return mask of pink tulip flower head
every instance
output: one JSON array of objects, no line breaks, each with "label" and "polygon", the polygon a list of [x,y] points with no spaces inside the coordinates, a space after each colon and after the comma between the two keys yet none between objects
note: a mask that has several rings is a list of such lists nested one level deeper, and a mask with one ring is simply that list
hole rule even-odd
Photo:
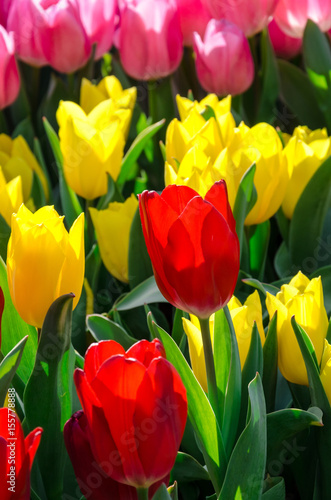
[{"label": "pink tulip flower head", "polygon": [[281,58],[290,59],[294,57],[300,53],[302,48],[302,38],[294,38],[287,35],[282,31],[274,19],[268,24],[268,30],[271,42],[276,55]]},{"label": "pink tulip flower head", "polygon": [[0,109],[2,109],[14,102],[19,92],[20,86],[20,78],[15,57],[15,48],[13,34],[6,31],[4,27],[0,25]]},{"label": "pink tulip flower head", "polygon": [[323,32],[328,31],[331,27],[331,0],[279,0],[274,16],[275,20],[281,29],[283,31],[289,36],[298,38],[302,38],[306,24],[309,19],[316,23]]},{"label": "pink tulip flower head", "polygon": [[185,46],[193,46],[193,33],[196,32],[201,36],[203,36],[207,25],[211,17],[211,16],[205,5],[202,2],[202,0],[176,0],[180,21],[181,28],[183,36],[183,42]]},{"label": "pink tulip flower head", "polygon": [[5,27],[7,26],[7,19],[9,11],[10,6],[12,2],[12,0],[1,0],[0,3],[0,24]]}]

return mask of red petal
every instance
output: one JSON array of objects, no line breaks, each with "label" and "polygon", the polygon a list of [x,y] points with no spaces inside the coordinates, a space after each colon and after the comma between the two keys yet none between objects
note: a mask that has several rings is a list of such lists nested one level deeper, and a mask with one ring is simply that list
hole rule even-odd
[{"label": "red petal", "polygon": [[175,211],[178,216],[182,213],[191,199],[200,195],[196,191],[189,187],[185,186],[169,185],[162,191],[161,198]]},{"label": "red petal", "polygon": [[84,370],[86,374],[87,378],[89,382],[94,378],[102,363],[114,355],[121,354],[125,354],[124,348],[118,343],[114,341],[111,340],[107,341],[100,341],[100,342],[91,344],[87,350],[85,355]]},{"label": "red petal", "polygon": [[30,470],[31,470],[34,458],[36,453],[39,446],[43,431],[42,427],[38,427],[28,434],[28,435],[25,439],[25,448],[29,457]]},{"label": "red petal", "polygon": [[228,223],[232,232],[235,232],[236,224],[228,199],[227,188],[225,180],[221,180],[216,182],[209,190],[206,194],[204,199],[213,205],[224,217]]},{"label": "red petal", "polygon": [[133,358],[139,361],[144,364],[147,369],[152,360],[158,357],[162,357],[166,358],[165,350],[162,344],[158,339],[155,339],[151,342],[144,340],[140,341],[133,345],[126,353],[126,358]]}]

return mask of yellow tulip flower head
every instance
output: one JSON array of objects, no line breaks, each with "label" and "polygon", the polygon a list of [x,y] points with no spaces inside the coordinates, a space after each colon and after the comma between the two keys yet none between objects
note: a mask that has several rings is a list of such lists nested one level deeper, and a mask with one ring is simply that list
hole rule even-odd
[{"label": "yellow tulip flower head", "polygon": [[267,292],[266,306],[271,319],[277,310],[278,363],[279,368],[283,376],[290,382],[303,385],[308,385],[308,379],[305,364],[294,332],[291,323],[292,316],[295,316],[296,321],[307,333],[314,346],[318,362],[320,362],[322,356],[324,344],[328,326],[328,319],[324,304],[322,284],[320,277],[310,280],[300,272],[290,281],[289,285],[283,285],[275,297]]},{"label": "yellow tulip flower head", "polygon": [[0,134],[0,164],[4,178],[8,182],[19,176],[21,177],[23,193],[23,199],[25,203],[30,199],[34,173],[38,176],[42,185],[47,200],[49,195],[47,181],[41,167],[32,152],[23,136],[19,136],[14,139],[5,134]]},{"label": "yellow tulip flower head", "polygon": [[[252,330],[255,321],[260,335],[262,345],[264,344],[265,338],[262,320],[262,308],[258,292],[256,291],[248,297],[243,306],[237,298],[233,296],[228,304],[236,335],[241,365],[241,369],[244,366],[250,346]],[[183,318],[183,327],[188,339],[190,358],[193,372],[203,389],[207,392],[207,380],[202,339],[198,317],[190,314],[190,320]],[[214,343],[214,321],[215,315],[213,314],[210,318],[209,322],[212,344]]]},{"label": "yellow tulip flower head", "polygon": [[137,91],[136,87],[129,88],[124,90],[119,80],[115,76],[111,75],[104,78],[96,85],[95,85],[89,80],[85,78],[82,79],[80,94],[80,105],[86,114],[90,113],[90,111],[104,100],[111,99],[118,110],[120,108],[133,110],[136,101]]},{"label": "yellow tulip flower head", "polygon": [[328,137],[326,129],[320,129],[312,131],[305,127],[297,127],[294,131],[292,137],[284,136],[287,143],[284,149],[284,155],[286,159],[289,179],[284,199],[282,205],[283,210],[286,216],[291,220],[294,210],[301,195],[311,178],[324,161],[331,155],[331,138]]},{"label": "yellow tulip flower head", "polygon": [[85,256],[84,255],[84,214],[79,215],[68,233],[62,219],[52,206],[44,206],[33,214],[22,204],[17,213],[12,215],[12,232],[8,243],[7,260],[7,269],[8,283],[13,304],[24,321],[39,328],[42,326],[47,311],[56,298],[67,293],[75,293],[73,308],[77,305],[83,285]]},{"label": "yellow tulip flower head", "polygon": [[23,202],[22,183],[21,177],[19,176],[8,182],[7,183],[0,166],[0,214],[5,220],[10,227],[11,223],[11,218],[12,214],[18,210],[20,206]]},{"label": "yellow tulip flower head", "polygon": [[125,283],[129,283],[128,274],[128,263],[129,241],[131,225],[138,206],[138,200],[134,194],[123,203],[113,202],[109,204],[107,209],[98,211],[96,208],[90,208],[90,213],[96,233],[101,256],[103,262],[108,271],[116,278]]},{"label": "yellow tulip flower head", "polygon": [[97,105],[87,116],[78,104],[69,101],[61,102],[56,115],[59,126],[59,134],[61,151],[63,155],[63,165],[65,177],[68,184],[78,195],[90,200],[106,194],[108,184],[107,173],[116,181],[120,171],[125,142],[124,133],[131,118],[131,110],[120,109],[115,115],[111,100],[106,100]]},{"label": "yellow tulip flower head", "polygon": [[320,371],[320,378],[329,401],[331,406],[331,345],[325,339],[324,349],[321,362]]}]

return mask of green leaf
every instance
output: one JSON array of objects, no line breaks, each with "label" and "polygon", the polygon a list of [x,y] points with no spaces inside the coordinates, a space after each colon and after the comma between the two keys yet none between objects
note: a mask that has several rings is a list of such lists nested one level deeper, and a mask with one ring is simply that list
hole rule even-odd
[{"label": "green leaf", "polygon": [[[26,418],[24,423],[29,432],[39,425],[44,429],[42,439],[36,457],[48,500],[57,500],[62,497],[65,449],[63,437],[63,428],[66,421],[70,418],[72,411],[72,383],[75,360],[75,353],[70,342],[72,313],[72,306],[73,294],[68,294],[60,297],[52,304],[46,315],[41,332],[40,340],[33,372],[27,384],[24,394],[24,403]],[[52,463],[52,474],[49,473],[49,463]]]},{"label": "green leaf", "polygon": [[27,341],[28,337],[26,335],[4,358],[0,364],[0,408],[4,406],[4,403],[8,389],[10,385],[22,358],[23,350]]},{"label": "green leaf", "polygon": [[31,196],[37,209],[38,209],[46,205],[46,199],[42,184],[40,179],[36,172],[33,172],[33,180],[31,192]]},{"label": "green leaf", "polygon": [[152,500],[171,500],[171,497],[164,483],[162,483],[160,487],[154,495],[153,494]]},{"label": "green leaf", "polygon": [[105,195],[101,196],[98,202],[97,206],[97,210],[102,210],[106,209],[111,202],[122,202],[125,200],[124,199],[118,188],[116,183],[108,172],[107,173],[107,191]]},{"label": "green leaf", "polygon": [[289,251],[286,243],[283,241],[277,251],[274,262],[275,268],[278,275],[282,278],[288,277],[292,274],[295,274],[296,267],[291,263]]},{"label": "green leaf", "polygon": [[166,351],[167,358],[174,366],[178,372],[187,390],[188,408],[188,415],[196,434],[200,448],[203,454],[207,469],[216,492],[220,491],[225,473],[227,462],[223,441],[216,418],[209,401],[206,395],[194,375],[191,369],[177,345],[171,337],[162,329],[158,325],[154,324],[156,336],[160,339],[164,346]]},{"label": "green leaf", "polygon": [[[16,372],[25,385],[33,369],[35,359],[37,350],[38,339],[37,338],[37,330],[23,321],[16,310],[12,302],[8,286],[6,267],[2,259],[0,257],[0,287],[3,289],[5,305],[1,323],[2,329],[2,337],[1,350],[4,355],[8,354],[23,338],[28,337],[23,353],[21,361]],[[28,303],[28,294],[27,296],[27,305]]]},{"label": "green leaf", "polygon": [[116,302],[113,307],[113,310],[121,311],[131,309],[146,304],[160,302],[167,302],[159,290],[156,284],[154,276],[151,276],[132,290],[126,294]]},{"label": "green leaf", "polygon": [[63,212],[66,218],[65,220],[68,228],[70,228],[79,215],[83,212],[82,208],[75,192],[67,185],[63,170],[63,158],[58,137],[54,130],[45,116],[43,120],[45,130],[52,149],[58,170],[59,176],[59,184],[60,194]]},{"label": "green leaf", "polygon": [[0,215],[0,257],[4,260],[2,261],[6,261],[7,257],[7,247],[9,239],[11,234],[11,230],[10,226],[6,223],[5,219]]},{"label": "green leaf", "polygon": [[244,283],[255,288],[261,292],[266,297],[267,292],[268,292],[273,295],[275,295],[280,291],[277,287],[267,283],[261,283],[259,280],[251,278],[246,278],[242,280],[243,282]]},{"label": "green leaf", "polygon": [[269,413],[274,410],[276,393],[277,380],[278,358],[277,326],[277,311],[269,323],[269,324],[265,342],[263,348],[263,378],[262,378],[265,397],[267,413]]},{"label": "green leaf", "polygon": [[130,287],[133,289],[148,278],[153,275],[153,271],[150,258],[148,254],[142,229],[139,210],[138,208],[131,224],[129,243],[129,258],[128,256],[129,266],[128,270]]},{"label": "green leaf", "polygon": [[250,416],[247,425],[238,440],[230,458],[223,486],[218,500],[240,499],[245,500],[260,500],[262,492],[266,460],[266,412],[261,379],[258,373],[254,379],[249,385],[248,389],[250,401]]},{"label": "green leaf", "polygon": [[250,268],[251,274],[261,280],[263,278],[264,274],[265,267],[269,243],[270,237],[270,220],[265,221],[265,222],[249,228],[250,229],[249,238],[249,246]]},{"label": "green leaf", "polygon": [[180,483],[185,482],[189,482],[201,480],[206,480],[210,481],[209,475],[205,468],[196,460],[191,456],[185,453],[178,452],[176,459],[175,464],[171,472],[170,483],[176,481]]},{"label": "green leaf", "polygon": [[189,319],[189,314],[179,309],[176,309],[173,321],[173,326],[171,335],[174,340],[177,344],[179,347],[180,345],[182,340],[186,334],[185,333],[183,326],[183,318]]},{"label": "green leaf", "polygon": [[122,186],[126,181],[130,173],[132,167],[144,149],[148,142],[163,126],[165,122],[165,119],[163,119],[158,122],[148,127],[141,132],[136,138],[133,142],[131,146],[124,157],[122,162],[121,169],[117,182],[118,186]]},{"label": "green leaf", "polygon": [[[323,291],[324,301],[324,305],[328,315],[328,317],[330,317],[331,311],[331,266],[327,266],[320,268],[310,275],[309,278],[310,280],[316,277],[317,277],[321,276]],[[330,253],[331,251],[331,244],[329,247]],[[331,338],[330,341],[331,343]]]},{"label": "green leaf", "polygon": [[320,267],[331,264],[331,251],[329,241],[328,222],[331,215],[331,156],[320,166],[308,183],[301,195],[295,208],[290,228],[289,239],[289,249],[291,261],[306,274],[309,274]]},{"label": "green leaf", "polygon": [[283,477],[268,477],[264,482],[264,489],[262,497],[262,500],[285,500],[285,483]]},{"label": "green leaf", "polygon": [[271,123],[275,118],[276,101],[279,94],[279,80],[278,69],[274,52],[267,29],[264,29],[261,34],[262,75],[262,89],[256,121],[257,122],[266,122]]},{"label": "green leaf", "polygon": [[[284,60],[278,60],[278,67],[280,78],[280,82],[281,96],[290,110],[295,114],[300,123],[303,123],[312,129],[322,128],[326,124],[322,113],[319,108],[317,100],[315,96],[314,88],[307,75],[300,69],[294,65]],[[282,118],[285,125],[288,125],[293,116],[287,114]]]},{"label": "green leaf", "polygon": [[96,341],[98,342],[104,340],[113,340],[121,344],[125,350],[129,349],[137,340],[130,336],[121,326],[102,315],[95,314],[87,316],[87,327]]}]

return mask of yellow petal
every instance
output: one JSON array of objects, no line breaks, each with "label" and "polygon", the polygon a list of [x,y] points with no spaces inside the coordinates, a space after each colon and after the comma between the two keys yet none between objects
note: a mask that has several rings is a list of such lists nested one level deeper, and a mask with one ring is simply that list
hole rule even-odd
[{"label": "yellow petal", "polygon": [[201,331],[190,321],[184,318],[183,319],[183,327],[188,339],[190,359],[193,372],[195,376],[199,382],[204,391],[207,392],[207,380],[205,364],[205,360],[202,341]]}]

